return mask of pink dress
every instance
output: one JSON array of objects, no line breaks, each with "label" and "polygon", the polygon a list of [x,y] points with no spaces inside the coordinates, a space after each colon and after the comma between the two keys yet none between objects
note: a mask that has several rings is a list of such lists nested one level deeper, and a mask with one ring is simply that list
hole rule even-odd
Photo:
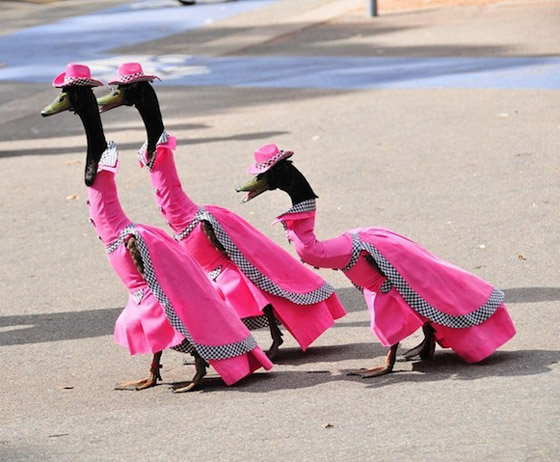
[{"label": "pink dress", "polygon": [[[363,292],[371,317],[371,327],[383,345],[388,346],[396,344],[414,332],[428,321],[435,330],[436,339],[441,346],[451,348],[467,362],[477,362],[487,357],[515,335],[515,328],[503,302],[504,294],[485,281],[435,256],[416,243],[386,228],[376,227],[354,229],[330,240],[319,242],[314,235],[315,200],[308,200],[296,205],[277,219],[285,226],[288,238],[293,242],[297,252],[303,260],[313,266],[340,269]],[[384,275],[375,270],[365,258],[369,254],[380,268]]]},{"label": "pink dress", "polygon": [[[209,275],[217,290],[250,328],[264,327],[268,323],[262,311],[269,303],[273,306],[277,318],[295,338],[303,350],[333,324],[335,319],[344,316],[345,310],[330,284],[303,265],[240,217],[228,210],[215,206],[198,206],[184,192],[175,167],[173,152],[175,148],[175,138],[164,132],[157,144],[155,156],[150,164],[146,164],[146,144],[139,150],[139,159],[148,168],[157,203],[161,212],[175,233],[178,241]],[[215,248],[203,232],[201,221],[206,221],[211,225],[215,235],[225,249],[227,256]]]},{"label": "pink dress", "polygon": [[[114,143],[108,143],[108,147],[101,158],[97,176],[92,186],[88,188],[88,200],[90,219],[107,251],[109,262],[129,291],[129,300],[116,322],[114,336],[115,342],[129,349],[131,355],[154,353],[170,348],[185,352],[197,351],[220,375],[226,384],[231,385],[261,367],[270,369],[272,364],[232,309],[226,306],[217,294],[198,264],[171,238],[161,230],[148,226],[132,223],[123,212],[119,201],[114,177],[118,169],[118,154]],[[125,246],[125,240],[130,236],[135,236],[144,265],[144,278],[140,275]]]}]

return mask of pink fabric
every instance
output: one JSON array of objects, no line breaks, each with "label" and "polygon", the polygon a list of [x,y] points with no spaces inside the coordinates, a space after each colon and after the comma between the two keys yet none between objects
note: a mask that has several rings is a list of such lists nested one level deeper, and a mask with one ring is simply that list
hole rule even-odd
[{"label": "pink fabric", "polygon": [[[205,274],[174,240],[161,230],[143,225],[137,225],[134,229],[146,244],[157,281],[173,307],[175,312],[197,344],[216,346],[239,342],[251,335],[232,310],[226,306],[213,289]],[[170,325],[164,310],[134,265],[124,245],[120,244],[108,257],[111,265],[131,294],[127,305],[119,317],[115,327],[115,342],[128,348],[131,354],[154,353],[181,343],[185,338]],[[118,239],[122,230],[131,223],[119,204],[113,171],[100,171],[87,193],[91,219],[102,241],[107,245]],[[269,369],[273,366],[260,348],[256,347],[246,355],[221,360],[208,360],[228,386],[261,367]],[[144,290],[144,298],[138,304],[131,296],[139,290]]]},{"label": "pink fabric", "polygon": [[[337,296],[333,294],[327,300],[311,305],[297,305],[284,298],[272,295],[262,290],[246,277],[232,261],[214,248],[205,235],[199,222],[189,236],[179,242],[199,264],[209,273],[221,265],[224,271],[214,281],[227,302],[235,309],[241,318],[262,315],[262,309],[269,303],[273,305],[276,315],[304,350],[320,335],[334,324],[334,320],[343,316],[345,311]],[[240,217],[229,210],[220,207],[207,205],[203,207],[216,218],[246,259],[284,290],[299,293],[306,293],[321,287],[326,281],[307,268]],[[175,138],[170,136],[168,144],[158,144],[154,164],[150,171],[150,177],[155,193],[155,199],[163,215],[175,233],[180,233],[192,222],[199,208],[184,192],[176,170],[172,149],[175,147]]]},{"label": "pink fabric", "polygon": [[[289,239],[293,242],[296,250],[303,260],[314,266],[341,269],[348,265],[352,254],[352,233],[359,235],[361,241],[370,243],[387,259],[417,294],[440,311],[452,315],[463,315],[472,312],[485,303],[494,288],[489,283],[435,256],[416,243],[385,228],[359,228],[329,240],[321,242],[316,239],[314,232],[315,211],[295,214],[287,214],[276,219],[285,223]],[[344,273],[352,282],[364,288],[364,296],[371,314],[371,327],[383,345],[388,346],[395,344],[412,334],[428,320],[412,309],[400,295],[394,287],[387,293],[379,292],[380,287],[386,278],[373,269],[364,258],[358,258],[356,264]],[[503,304],[491,317],[481,324],[469,328],[457,329],[431,323],[436,331],[436,337],[441,346],[451,348],[468,362],[476,362],[482,360],[515,335],[515,328]]]}]

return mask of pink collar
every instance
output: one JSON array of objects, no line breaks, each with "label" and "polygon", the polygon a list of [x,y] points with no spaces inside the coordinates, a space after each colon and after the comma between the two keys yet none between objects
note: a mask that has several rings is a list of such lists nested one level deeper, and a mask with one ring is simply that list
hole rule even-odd
[{"label": "pink collar", "polygon": [[299,203],[293,206],[285,212],[277,217],[272,224],[289,220],[293,221],[307,218],[315,216],[316,207],[316,203],[315,199],[310,199]]},{"label": "pink collar", "polygon": [[[163,148],[173,150],[176,148],[176,137],[170,135],[164,130],[161,135],[156,144],[156,153],[159,148]],[[149,163],[147,159],[147,154],[148,142],[146,141],[139,150],[137,156],[140,161],[141,167],[145,167],[149,170],[152,170],[157,157],[155,154]]]},{"label": "pink collar", "polygon": [[98,163],[98,167],[97,172],[104,171],[108,171],[117,174],[119,167],[119,160],[117,146],[114,141],[108,141],[106,150],[102,154],[100,159]]}]

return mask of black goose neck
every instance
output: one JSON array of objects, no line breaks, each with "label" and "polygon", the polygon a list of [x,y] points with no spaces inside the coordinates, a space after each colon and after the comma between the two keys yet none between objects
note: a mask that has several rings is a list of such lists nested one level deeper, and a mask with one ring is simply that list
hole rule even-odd
[{"label": "black goose neck", "polygon": [[147,81],[142,87],[141,96],[134,104],[141,116],[146,129],[148,146],[148,152],[150,155],[154,153],[158,141],[164,130],[164,126],[161,112],[157,96],[152,86]]},{"label": "black goose neck", "polygon": [[279,185],[279,189],[283,190],[289,195],[293,206],[305,201],[318,198],[318,197],[314,192],[308,181],[302,173],[291,163],[286,163],[287,167],[286,169],[285,180]]},{"label": "black goose neck", "polygon": [[107,147],[107,143],[104,132],[96,100],[92,92],[89,98],[87,93],[86,93],[79,96],[81,109],[76,111],[81,120],[85,130],[87,141],[87,148],[88,158],[92,158],[99,159]]}]

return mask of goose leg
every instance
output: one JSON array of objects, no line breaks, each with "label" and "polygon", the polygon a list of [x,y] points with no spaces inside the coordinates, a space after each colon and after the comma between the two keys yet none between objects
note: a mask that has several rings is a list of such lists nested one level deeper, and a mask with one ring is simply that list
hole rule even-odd
[{"label": "goose leg", "polygon": [[210,365],[196,352],[192,353],[195,358],[195,365],[196,371],[195,375],[189,384],[184,387],[181,387],[173,390],[173,393],[182,393],[192,391],[201,381],[207,373],[207,368]]},{"label": "goose leg", "polygon": [[363,378],[369,378],[384,375],[392,372],[393,368],[396,358],[396,354],[399,343],[397,343],[391,346],[385,360],[385,365],[376,367],[369,369],[362,369],[348,373],[347,375],[357,375]]},{"label": "goose leg", "polygon": [[434,330],[428,322],[423,325],[424,339],[420,344],[404,353],[403,356],[405,360],[409,360],[417,356],[419,356],[423,360],[430,360],[434,357],[435,347],[436,342],[435,339]]},{"label": "goose leg", "polygon": [[119,383],[115,385],[114,390],[135,390],[137,391],[146,389],[156,385],[158,380],[162,380],[161,376],[160,371],[161,366],[160,361],[162,355],[161,351],[154,354],[151,365],[149,375],[147,378],[135,381],[131,381]]},{"label": "goose leg", "polygon": [[273,309],[272,305],[268,304],[263,310],[263,312],[267,318],[269,322],[269,326],[273,342],[266,354],[269,359],[272,360],[276,357],[279,348],[283,342],[283,335],[279,328],[277,324],[276,317],[274,316]]}]

